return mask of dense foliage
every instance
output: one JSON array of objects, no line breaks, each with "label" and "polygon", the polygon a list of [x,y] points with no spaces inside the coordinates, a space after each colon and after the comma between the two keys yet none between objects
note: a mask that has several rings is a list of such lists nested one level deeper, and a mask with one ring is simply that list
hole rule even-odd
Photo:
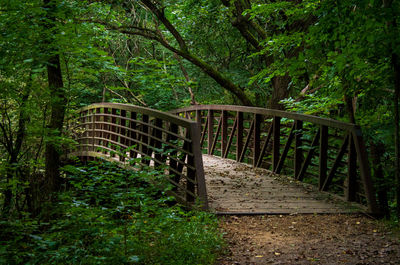
[{"label": "dense foliage", "polygon": [[[0,217],[17,232],[25,229],[45,232],[40,240],[29,236],[30,249],[45,245],[52,233],[50,228],[59,224],[42,225],[42,218],[51,215],[53,202],[64,201],[58,195],[64,182],[59,169],[62,158],[68,148],[75,143],[68,137],[67,119],[77,108],[96,102],[121,102],[167,110],[191,104],[237,104],[284,109],[338,119],[359,124],[367,140],[368,151],[380,206],[386,215],[395,218],[400,217],[400,141],[399,130],[400,64],[399,0],[301,0],[297,1],[237,0],[0,0],[0,131]],[[24,218],[31,220],[32,226],[27,223]]]},{"label": "dense foliage", "polygon": [[213,264],[217,253],[221,248],[222,241],[215,217],[208,213],[192,211],[188,212],[177,206],[169,206],[174,200],[152,184],[153,182],[162,183],[162,177],[159,172],[149,170],[135,171],[122,169],[108,162],[92,162],[87,165],[64,167],[66,185],[63,192],[59,192],[57,202],[49,205],[49,211],[39,220],[25,216],[16,222],[0,221],[0,264]]}]

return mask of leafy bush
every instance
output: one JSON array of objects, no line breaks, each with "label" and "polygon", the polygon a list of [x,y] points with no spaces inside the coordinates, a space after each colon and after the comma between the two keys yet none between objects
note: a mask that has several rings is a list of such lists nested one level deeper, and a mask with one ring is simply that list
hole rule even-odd
[{"label": "leafy bush", "polygon": [[46,215],[42,215],[40,219],[4,220],[0,223],[0,264],[212,264],[223,242],[217,227],[217,219],[209,213],[194,211],[185,211],[179,206],[168,206],[173,199],[151,183],[163,177],[158,173],[147,171],[129,171],[107,162],[101,164],[92,162],[85,166],[65,166],[68,188],[59,195],[59,200],[49,205]]}]

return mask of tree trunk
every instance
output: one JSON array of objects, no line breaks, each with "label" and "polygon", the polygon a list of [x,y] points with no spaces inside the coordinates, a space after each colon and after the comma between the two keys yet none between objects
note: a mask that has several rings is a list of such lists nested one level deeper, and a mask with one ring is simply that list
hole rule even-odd
[{"label": "tree trunk", "polygon": [[371,152],[372,166],[374,174],[374,178],[376,182],[376,190],[378,197],[378,201],[380,210],[384,216],[389,217],[390,215],[388,203],[388,199],[387,195],[388,185],[384,178],[384,172],[382,166],[382,162],[381,160],[385,152],[385,148],[384,143],[380,142],[378,143],[371,143],[370,150]]},{"label": "tree trunk", "polygon": [[[51,104],[50,102],[51,116],[50,121],[47,127],[50,132],[50,137],[57,137],[61,136],[62,127],[63,127],[66,99],[64,93],[61,69],[60,68],[59,55],[55,55],[49,59],[49,65],[47,66],[48,78],[48,82],[51,94]],[[45,156],[45,160],[46,164],[45,168],[45,172],[47,188],[49,192],[57,190],[59,185],[60,152],[55,140],[51,139],[46,145]]]},{"label": "tree trunk", "polygon": [[[47,66],[48,82],[50,93],[50,109],[51,115],[49,123],[47,127],[49,133],[47,137],[50,138],[46,145],[45,154],[45,189],[48,195],[52,192],[58,190],[60,182],[59,170],[60,162],[60,148],[58,147],[59,143],[56,138],[61,136],[66,106],[66,100],[60,63],[60,59],[57,48],[50,48],[49,51],[50,57]],[[44,0],[44,5],[48,10],[47,17],[48,21],[46,25],[48,29],[54,28],[56,19],[54,13],[55,13],[56,5],[55,1],[48,0]],[[49,36],[47,43],[48,46],[55,46],[53,42],[54,40],[54,36]]]},{"label": "tree trunk", "polygon": [[400,87],[400,68],[399,59],[397,54],[393,53],[392,58],[393,67],[394,67],[395,82],[394,89],[395,87],[394,100],[394,108],[395,138],[395,175],[396,187],[397,215],[400,219],[400,131],[399,124],[400,120],[399,115],[399,109]]},{"label": "tree trunk", "polygon": [[271,109],[276,109],[283,110],[284,106],[280,103],[280,100],[287,98],[289,95],[289,89],[288,87],[291,80],[290,76],[287,74],[284,76],[277,76],[272,79],[272,83],[273,89],[271,99],[269,104]]}]

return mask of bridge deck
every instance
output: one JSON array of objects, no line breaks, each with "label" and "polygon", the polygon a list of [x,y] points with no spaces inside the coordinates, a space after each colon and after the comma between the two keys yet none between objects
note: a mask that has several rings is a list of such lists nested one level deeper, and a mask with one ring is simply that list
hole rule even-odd
[{"label": "bridge deck", "polygon": [[204,166],[209,203],[211,210],[219,213],[236,214],[234,213],[269,214],[324,213],[348,213],[360,211],[355,206],[333,198],[329,194],[320,192],[315,188],[309,185],[291,180],[288,177],[277,175],[268,170],[257,168],[253,168],[249,165],[213,156],[203,155]]}]

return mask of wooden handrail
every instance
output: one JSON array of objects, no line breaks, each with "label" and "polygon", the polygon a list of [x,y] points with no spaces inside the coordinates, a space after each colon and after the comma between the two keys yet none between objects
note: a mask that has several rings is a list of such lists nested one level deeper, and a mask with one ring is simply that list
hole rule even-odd
[{"label": "wooden handrail", "polygon": [[[353,201],[366,205],[368,212],[375,214],[379,214],[374,188],[372,184],[371,175],[367,154],[360,127],[354,124],[303,114],[262,108],[227,105],[196,105],[171,111],[171,113],[195,120],[202,128],[200,137],[202,148],[210,154],[233,159],[251,164],[256,167],[270,168],[275,173],[282,173],[293,176],[297,180],[315,182],[321,191],[328,191],[336,194],[348,201]],[[317,174],[317,178],[312,176]]]},{"label": "wooden handrail", "polygon": [[84,160],[91,160],[98,157],[121,162],[131,166],[139,160],[138,164],[154,167],[164,171],[169,181],[174,187],[171,192],[182,204],[192,205],[196,202],[201,202],[203,209],[207,209],[208,205],[200,143],[199,123],[167,113],[148,108],[131,105],[114,103],[97,103],[81,108],[77,113],[70,130],[74,135],[75,140],[79,143],[77,147],[69,153],[69,156],[76,156]]}]

